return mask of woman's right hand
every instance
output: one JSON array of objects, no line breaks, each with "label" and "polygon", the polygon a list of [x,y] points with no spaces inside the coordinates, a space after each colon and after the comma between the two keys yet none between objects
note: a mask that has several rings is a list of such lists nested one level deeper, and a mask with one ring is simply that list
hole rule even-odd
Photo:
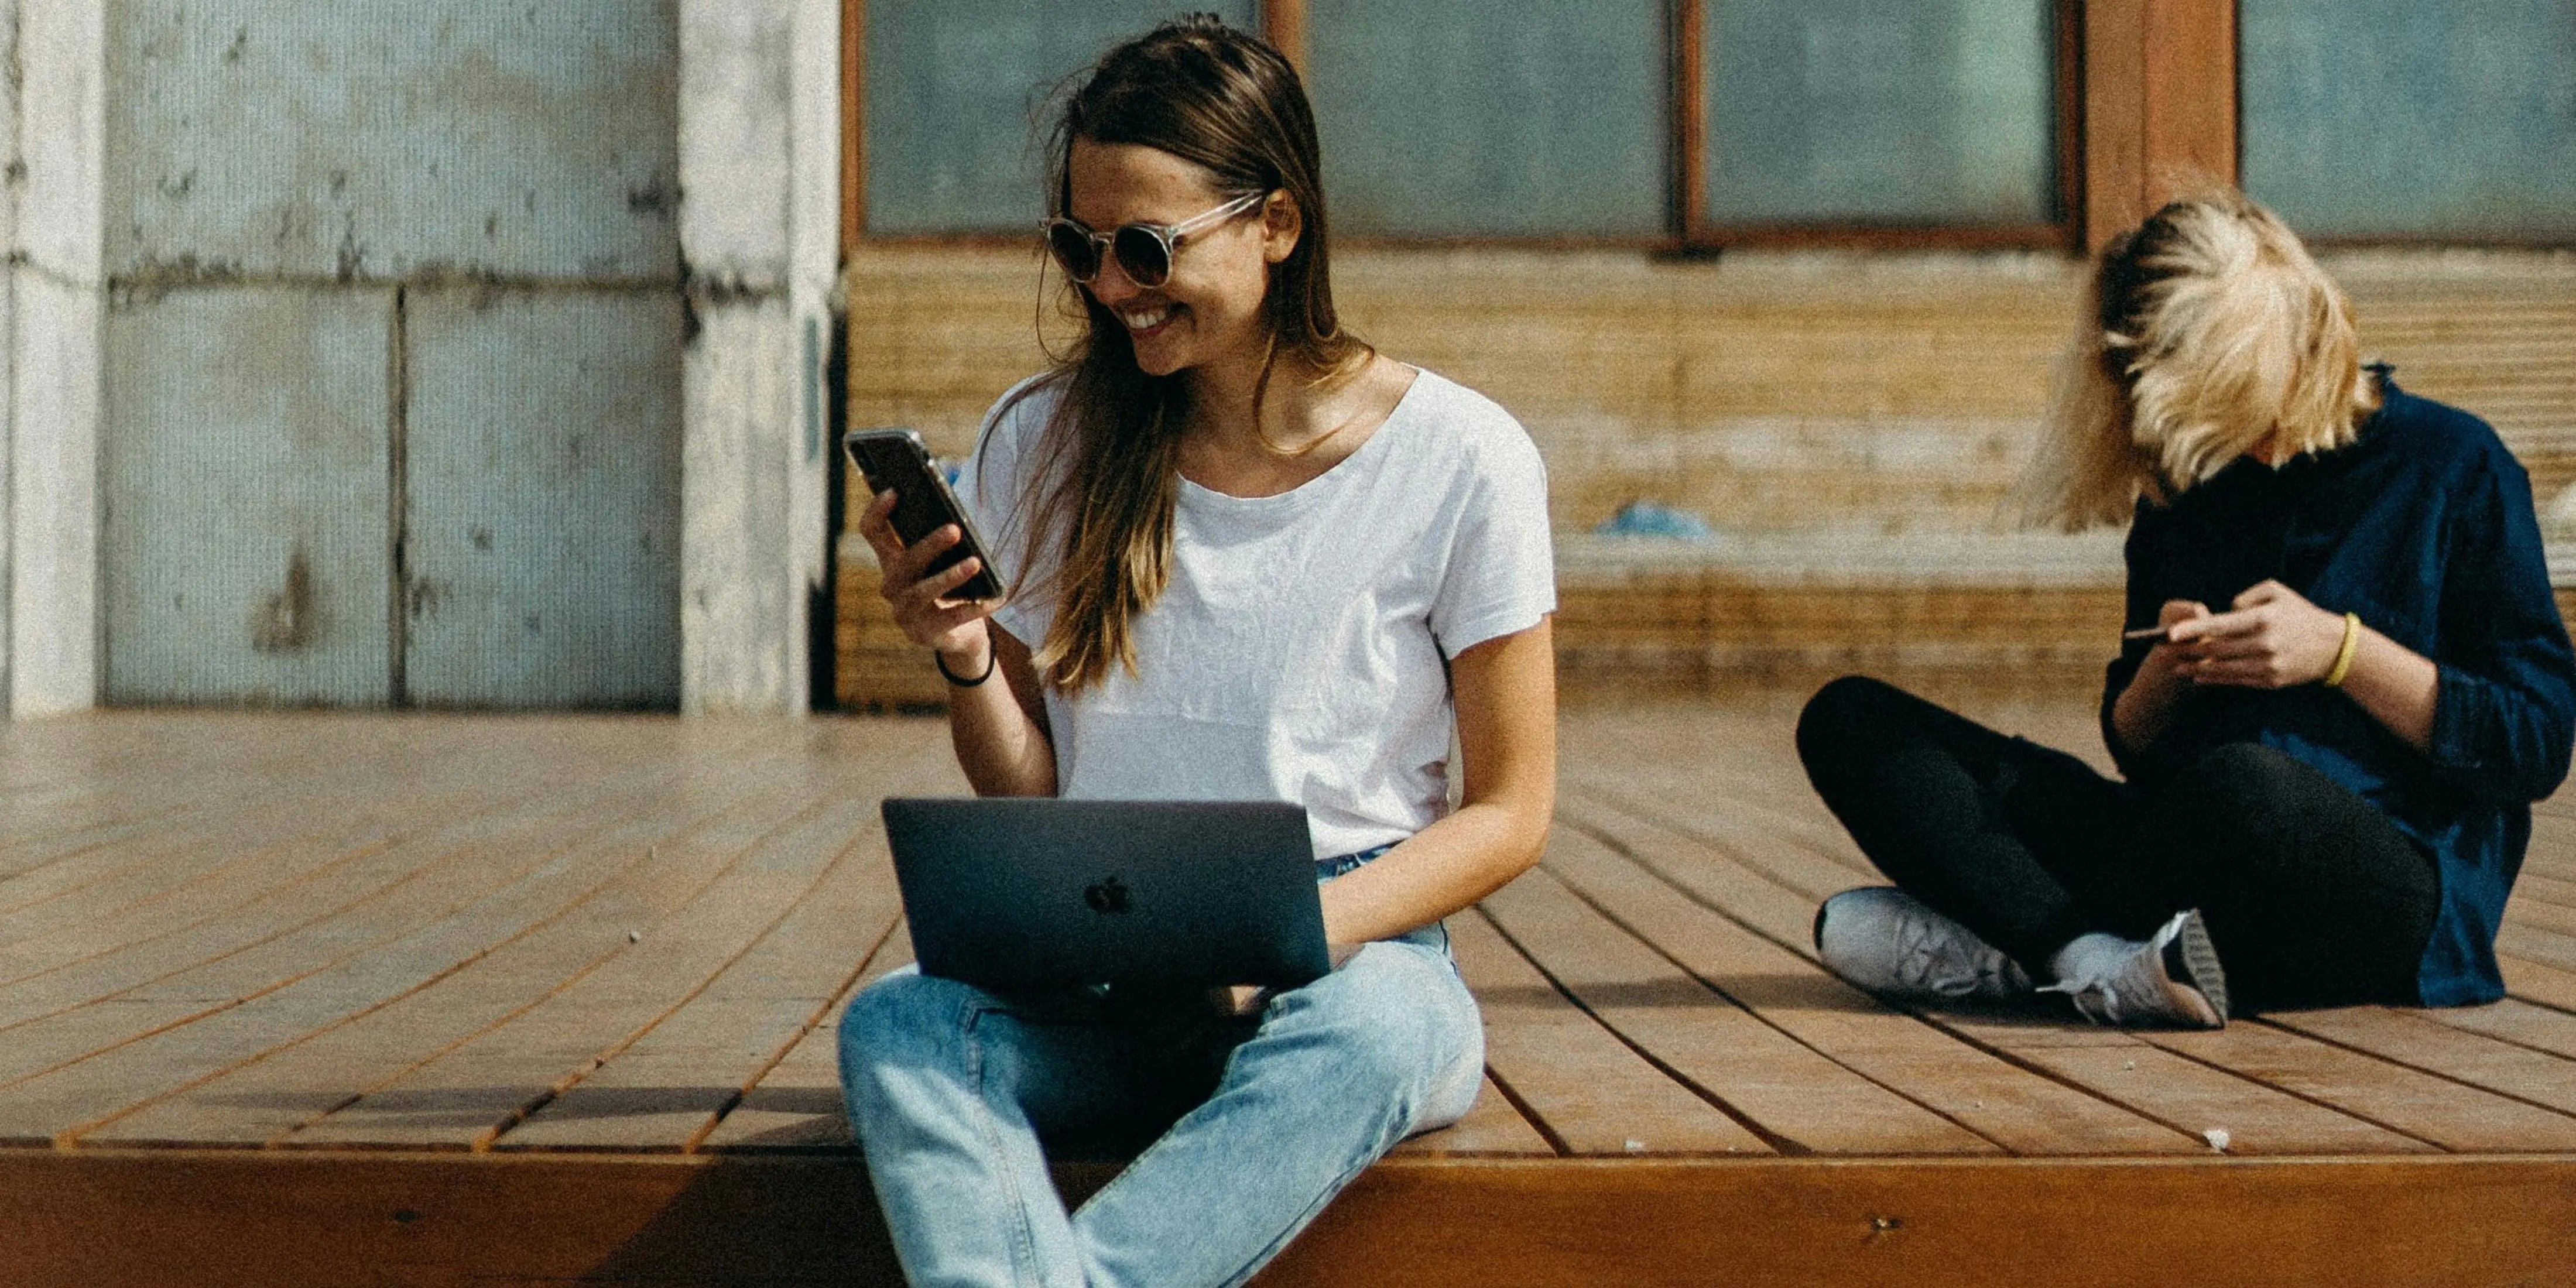
[{"label": "woman's right hand", "polygon": [[[2198,659],[2203,647],[2199,642],[2178,643],[2160,639],[2149,651],[2128,686],[2113,703],[2112,721],[2121,742],[2131,749],[2144,748],[2161,735],[2170,720],[2173,706],[2190,682],[2180,665]],[[2196,601],[2168,600],[2159,609],[2158,624],[2168,629],[2178,624],[2212,615],[2207,606]]]},{"label": "woman's right hand", "polygon": [[888,604],[897,625],[912,642],[938,651],[954,670],[969,676],[980,673],[989,662],[990,631],[985,621],[999,605],[999,600],[954,600],[947,597],[982,570],[982,560],[971,556],[935,574],[924,575],[932,560],[964,539],[960,528],[952,523],[935,530],[908,548],[893,531],[889,519],[897,494],[889,491],[877,494],[858,518],[856,528],[876,554],[881,574],[880,594]]}]

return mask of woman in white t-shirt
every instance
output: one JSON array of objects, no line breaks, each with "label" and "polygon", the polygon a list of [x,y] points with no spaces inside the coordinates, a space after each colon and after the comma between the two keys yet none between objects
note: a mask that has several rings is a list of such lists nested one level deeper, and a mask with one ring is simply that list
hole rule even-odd
[{"label": "woman in white t-shirt", "polygon": [[[890,533],[884,496],[862,516],[895,618],[949,676],[953,741],[967,777],[981,795],[1288,800],[1308,810],[1336,970],[1306,987],[1216,1003],[1120,1000],[1087,992],[1007,997],[905,971],[855,997],[841,1028],[844,1090],[897,1251],[915,1284],[1239,1284],[1265,1263],[1350,1179],[1403,1137],[1463,1115],[1482,1081],[1482,1029],[1439,924],[1534,862],[1553,806],[1553,584],[1542,466],[1526,433],[1490,400],[1389,359],[1338,329],[1329,288],[1320,168],[1310,110],[1292,68],[1266,44],[1204,18],[1165,25],[1108,53],[1067,101],[1053,139],[1051,253],[1075,288],[1089,332],[1061,366],[1009,392],[989,416],[961,489],[1014,591],[1006,605],[945,599],[978,570],[973,560],[925,578],[928,562],[959,539],[951,527],[907,550]],[[1044,1151],[1148,1146],[1139,1159],[1070,1215],[1048,1182]]]}]

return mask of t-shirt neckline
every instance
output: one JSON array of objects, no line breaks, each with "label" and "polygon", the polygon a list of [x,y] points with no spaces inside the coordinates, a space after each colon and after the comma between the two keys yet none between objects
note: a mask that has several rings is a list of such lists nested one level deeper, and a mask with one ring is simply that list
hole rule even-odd
[{"label": "t-shirt neckline", "polygon": [[1379,450],[1380,443],[1388,438],[1411,408],[1417,394],[1434,375],[1427,368],[1411,367],[1415,375],[1368,440],[1348,456],[1316,476],[1286,491],[1255,497],[1238,496],[1198,484],[1183,475],[1177,475],[1182,499],[1194,505],[1210,505],[1243,510],[1291,507],[1331,489],[1333,479],[1354,475],[1353,464]]}]

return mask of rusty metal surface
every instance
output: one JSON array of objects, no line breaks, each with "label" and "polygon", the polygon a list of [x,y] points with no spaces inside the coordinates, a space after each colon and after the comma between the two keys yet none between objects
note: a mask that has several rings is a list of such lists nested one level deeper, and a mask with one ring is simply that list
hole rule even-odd
[{"label": "rusty metal surface", "polygon": [[677,297],[646,293],[512,292],[451,288],[410,292],[405,310],[409,348],[406,693],[418,705],[494,707],[666,707],[677,703],[679,678],[680,309]]},{"label": "rusty metal surface", "polygon": [[208,702],[380,705],[388,698],[388,577],[387,341],[391,290],[313,292],[273,286],[191,290],[110,310],[105,329],[107,383],[101,456],[102,540],[106,698],[117,703]]}]

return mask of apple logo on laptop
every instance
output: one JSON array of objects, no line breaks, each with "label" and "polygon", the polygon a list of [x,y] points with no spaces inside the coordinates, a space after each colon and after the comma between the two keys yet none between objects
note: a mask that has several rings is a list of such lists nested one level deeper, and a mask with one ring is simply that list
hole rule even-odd
[{"label": "apple logo on laptop", "polygon": [[1097,914],[1124,914],[1130,910],[1130,894],[1128,888],[1113,875],[1086,888],[1084,892],[1084,900]]}]

